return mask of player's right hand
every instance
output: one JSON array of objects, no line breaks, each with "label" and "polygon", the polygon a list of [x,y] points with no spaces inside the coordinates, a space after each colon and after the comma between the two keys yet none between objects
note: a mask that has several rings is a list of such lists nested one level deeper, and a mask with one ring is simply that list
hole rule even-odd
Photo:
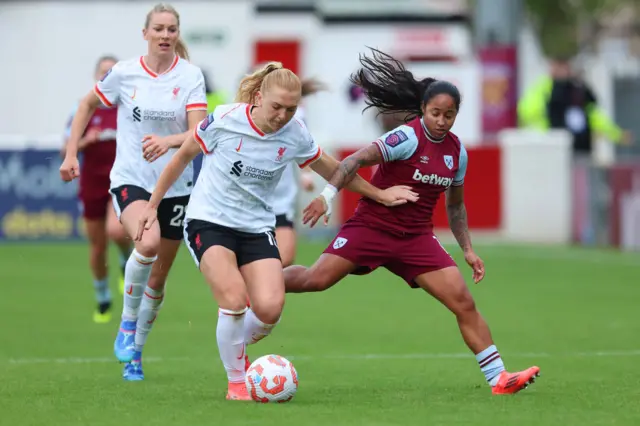
[{"label": "player's right hand", "polygon": [[69,182],[76,178],[80,176],[79,166],[79,162],[77,157],[72,157],[66,156],[60,168],[60,175],[63,181]]},{"label": "player's right hand", "polygon": [[142,212],[138,222],[138,227],[134,241],[141,241],[144,231],[150,229],[152,225],[156,222],[157,218],[157,209],[147,206]]},{"label": "player's right hand", "polygon": [[386,206],[396,206],[404,204],[408,202],[417,202],[419,198],[418,193],[414,192],[410,186],[402,185],[393,186],[381,191],[380,194],[380,198],[378,202]]},{"label": "player's right hand", "polygon": [[329,223],[330,213],[329,206],[323,196],[319,196],[312,200],[308,206],[304,208],[303,213],[303,224],[311,223],[309,225],[311,229],[324,214],[325,217],[324,222],[326,226]]}]

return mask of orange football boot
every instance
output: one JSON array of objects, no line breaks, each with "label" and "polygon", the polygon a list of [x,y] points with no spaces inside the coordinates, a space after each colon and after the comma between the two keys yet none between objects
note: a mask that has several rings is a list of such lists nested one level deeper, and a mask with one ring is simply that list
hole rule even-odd
[{"label": "orange football boot", "polygon": [[540,376],[540,367],[534,366],[520,372],[512,373],[505,371],[500,373],[498,381],[496,385],[492,389],[492,394],[514,394],[526,388],[530,384],[534,383],[535,379]]},{"label": "orange football boot", "polygon": [[228,392],[226,396],[227,401],[228,400],[249,401],[253,400],[249,394],[244,382],[240,383],[231,383],[231,381],[228,385]]}]

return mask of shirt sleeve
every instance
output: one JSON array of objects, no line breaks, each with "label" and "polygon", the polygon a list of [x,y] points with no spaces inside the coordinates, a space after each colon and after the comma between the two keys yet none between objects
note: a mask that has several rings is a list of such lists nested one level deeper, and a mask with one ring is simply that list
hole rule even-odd
[{"label": "shirt sleeve", "polygon": [[215,117],[218,117],[215,112],[219,109],[217,107],[216,110],[205,117],[194,129],[194,137],[205,154],[211,154],[214,150],[218,142],[218,130],[217,132],[218,124]]},{"label": "shirt sleeve", "polygon": [[307,130],[306,135],[305,142],[302,143],[298,152],[295,158],[297,163],[301,169],[306,167],[310,165],[316,161],[321,157],[322,153],[322,149],[317,144]]},{"label": "shirt sleeve", "polygon": [[71,133],[71,127],[73,119],[77,111],[78,107],[77,103],[73,108],[70,114],[64,130],[63,136],[65,140],[69,138]]},{"label": "shirt sleeve", "polygon": [[204,110],[205,112],[207,109],[207,99],[206,94],[204,77],[201,71],[198,69],[198,74],[196,80],[195,86],[189,93],[187,100],[186,107],[186,111]]},{"label": "shirt sleeve", "polygon": [[461,143],[461,148],[460,152],[458,170],[454,178],[452,185],[455,186],[459,186],[463,185],[466,173],[468,160],[468,155],[465,148]]},{"label": "shirt sleeve", "polygon": [[94,87],[94,92],[105,106],[112,107],[118,103],[121,83],[121,71],[118,62],[98,81]]},{"label": "shirt sleeve", "polygon": [[409,159],[415,152],[418,146],[418,139],[413,128],[405,125],[402,125],[382,135],[379,139],[374,142],[381,152],[384,162],[400,161]]}]

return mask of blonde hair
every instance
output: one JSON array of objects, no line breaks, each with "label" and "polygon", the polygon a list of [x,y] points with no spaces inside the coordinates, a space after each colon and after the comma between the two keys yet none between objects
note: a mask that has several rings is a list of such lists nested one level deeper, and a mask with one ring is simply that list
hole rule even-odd
[{"label": "blonde hair", "polygon": [[[176,18],[178,27],[180,27],[180,16],[176,9],[169,4],[165,3],[159,3],[154,6],[151,11],[148,12],[145,23],[145,28],[148,28],[151,20],[152,16],[157,13],[163,13],[165,12],[173,14]],[[177,55],[185,60],[189,60],[189,55],[188,50],[184,41],[180,37],[176,43],[175,50]]]},{"label": "blonde hair", "polygon": [[293,91],[301,91],[301,84],[300,80],[295,73],[288,69],[283,67],[282,62],[271,62],[251,74],[246,76],[241,80],[240,85],[235,98],[235,102],[254,104],[257,91],[264,92],[275,86],[287,89]]}]

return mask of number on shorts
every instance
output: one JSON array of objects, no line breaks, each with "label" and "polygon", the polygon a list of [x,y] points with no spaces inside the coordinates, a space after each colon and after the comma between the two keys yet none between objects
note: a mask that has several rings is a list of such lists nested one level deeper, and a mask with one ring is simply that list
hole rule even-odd
[{"label": "number on shorts", "polygon": [[183,220],[185,209],[186,208],[182,205],[176,204],[178,205],[174,205],[173,209],[173,213],[177,214],[171,219],[170,224],[172,226],[178,227],[182,227],[183,225]]}]

